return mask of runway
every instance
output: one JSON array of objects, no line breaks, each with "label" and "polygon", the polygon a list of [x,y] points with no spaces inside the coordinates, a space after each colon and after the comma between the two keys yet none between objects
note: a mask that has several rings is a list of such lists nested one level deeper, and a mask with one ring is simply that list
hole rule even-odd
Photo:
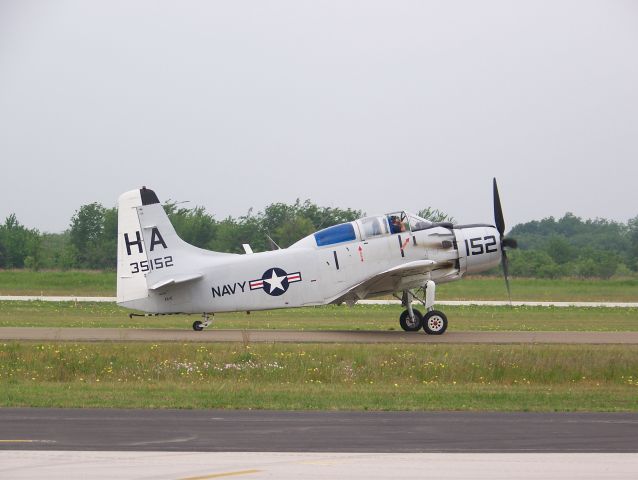
[{"label": "runway", "polygon": [[570,344],[638,344],[638,332],[491,332],[485,331],[447,332],[442,335],[427,335],[423,332],[383,331],[315,331],[281,330],[219,330],[215,329],[198,332],[191,330],[112,328],[46,328],[24,327],[1,327],[0,332],[0,340],[97,342],[103,341],[116,342],[206,342],[283,343],[416,343],[433,344],[450,343],[503,344],[534,343]]},{"label": "runway", "polygon": [[619,453],[638,452],[638,413],[487,413],[465,412],[321,412],[192,410],[54,409],[0,408],[0,449],[21,450],[143,451],[188,452],[383,452],[387,453],[454,452],[458,453],[515,452],[576,452]]}]

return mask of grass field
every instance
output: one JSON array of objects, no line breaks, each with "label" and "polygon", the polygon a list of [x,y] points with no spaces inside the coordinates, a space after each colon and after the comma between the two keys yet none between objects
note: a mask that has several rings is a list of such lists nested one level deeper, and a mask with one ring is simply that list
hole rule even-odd
[{"label": "grass field", "polygon": [[84,271],[48,271],[34,272],[26,270],[0,270],[0,295],[50,295],[55,296],[60,295],[83,296],[114,296],[116,285],[116,272]]},{"label": "grass field", "polygon": [[596,411],[638,411],[638,346],[544,345],[494,346],[488,345],[421,345],[318,345],[164,344],[72,343],[41,344],[11,343],[0,344],[0,406],[163,408],[213,408],[407,410]]},{"label": "grass field", "polygon": [[[638,346],[550,345],[372,345],[293,344],[59,343],[0,342],[0,406],[160,408],[247,408],[284,409],[571,411],[638,411]],[[450,321],[449,330],[556,331],[638,331],[638,308],[468,307],[444,307]],[[188,328],[198,316],[128,317],[128,311],[109,303],[37,302],[0,302],[0,326],[63,327]],[[399,306],[324,307],[215,315],[214,328],[325,330],[398,330]],[[0,294],[114,296],[115,274],[100,272],[44,272],[0,271]],[[638,301],[638,280],[589,281],[571,280],[550,281],[513,279],[512,286],[514,300]],[[474,278],[438,287],[438,299],[505,300],[506,296],[502,278]]]},{"label": "grass field", "polygon": [[[514,278],[510,280],[513,300],[528,301],[593,301],[638,302],[638,279],[587,280],[581,279],[532,279]],[[469,277],[459,281],[441,285],[437,289],[437,298],[441,300],[508,300],[507,293],[503,278],[483,277]]]},{"label": "grass field", "polygon": [[[73,271],[63,272],[55,271],[33,272],[25,270],[0,270],[0,295],[59,295],[82,296],[115,296],[116,276],[114,272]],[[638,302],[638,279],[610,280],[588,280],[568,279],[552,280],[511,278],[512,296],[513,300],[562,301],[601,301]],[[437,289],[437,299],[442,300],[508,300],[503,278],[483,277],[469,277],[461,281],[440,285]]]},{"label": "grass field", "polygon": [[[450,306],[443,308],[449,319],[449,331],[638,331],[638,308],[517,307],[465,306]],[[0,327],[71,327],[174,328],[189,329],[193,321],[199,319],[198,315],[184,315],[128,318],[129,311],[108,303],[43,302],[39,301],[26,302],[0,301]],[[219,314],[215,315],[213,328],[250,329],[337,330],[399,330],[398,317],[402,309],[399,305],[358,305],[353,307],[337,306],[311,307],[260,312]]]}]

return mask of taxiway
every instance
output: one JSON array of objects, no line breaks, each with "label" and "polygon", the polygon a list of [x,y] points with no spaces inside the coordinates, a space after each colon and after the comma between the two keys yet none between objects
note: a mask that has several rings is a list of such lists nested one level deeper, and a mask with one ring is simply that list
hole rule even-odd
[{"label": "taxiway", "polygon": [[0,332],[0,340],[42,341],[127,342],[190,342],[299,343],[420,343],[428,344],[449,343],[502,344],[538,343],[557,344],[638,344],[638,332],[573,332],[471,331],[461,332],[449,331],[442,335],[427,335],[423,332],[383,331],[310,331],[288,330],[229,330],[213,329],[197,332],[191,330],[161,329],[105,328],[51,328],[29,327],[1,327]]}]

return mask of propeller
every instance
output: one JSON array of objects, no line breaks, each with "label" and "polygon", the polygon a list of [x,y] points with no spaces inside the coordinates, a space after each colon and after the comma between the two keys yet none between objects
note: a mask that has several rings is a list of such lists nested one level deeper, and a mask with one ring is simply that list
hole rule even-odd
[{"label": "propeller", "polygon": [[498,190],[496,178],[493,178],[493,184],[494,212],[495,226],[500,235],[501,243],[500,241],[501,249],[501,262],[504,276],[510,304],[511,304],[511,293],[509,281],[509,277],[508,260],[506,252],[506,248],[517,249],[517,241],[512,238],[504,237],[505,227],[505,223]]}]

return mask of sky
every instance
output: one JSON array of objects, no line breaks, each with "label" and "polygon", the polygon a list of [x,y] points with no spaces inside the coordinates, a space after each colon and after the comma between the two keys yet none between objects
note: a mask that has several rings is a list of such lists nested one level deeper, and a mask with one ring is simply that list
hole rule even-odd
[{"label": "sky", "polygon": [[75,210],[92,201],[114,207],[121,192],[144,186],[154,189],[161,200],[186,201],[203,206],[218,219],[260,210],[271,203],[309,199],[322,206],[360,209],[371,215],[401,209],[415,211],[428,206],[445,211],[462,223],[493,221],[491,180],[497,177],[507,225],[573,212],[584,218],[602,217],[625,222],[638,213],[638,1],[413,1],[391,0],[160,1],[0,0],[0,222],[13,211],[24,226],[50,232],[65,231]]}]

